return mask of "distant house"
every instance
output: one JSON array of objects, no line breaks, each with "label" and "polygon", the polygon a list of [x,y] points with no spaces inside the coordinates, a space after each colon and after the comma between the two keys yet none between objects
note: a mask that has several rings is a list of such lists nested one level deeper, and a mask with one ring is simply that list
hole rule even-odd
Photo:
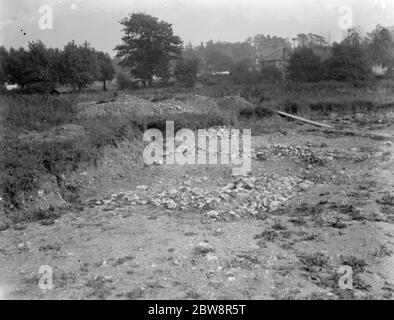
[{"label": "distant house", "polygon": [[386,75],[388,71],[388,68],[383,66],[382,64],[374,64],[372,67],[372,72],[374,76],[381,77]]},{"label": "distant house", "polygon": [[[266,67],[275,67],[281,71],[281,72],[285,72],[289,64],[290,56],[291,58],[292,51],[290,47],[285,47],[280,47],[270,48],[264,49],[257,53],[256,58],[257,64],[260,72]],[[315,47],[311,48],[315,54],[321,58],[321,60],[325,60],[329,58],[331,54],[331,49],[328,47],[321,46],[319,47]]]},{"label": "distant house", "polygon": [[213,75],[229,75],[230,73],[230,71],[214,71],[210,74]]},{"label": "distant house", "polygon": [[149,85],[151,82],[151,80],[149,79],[133,78],[135,79],[131,79],[131,81],[134,87],[144,87],[149,86]]},{"label": "distant house", "polygon": [[284,72],[287,68],[291,53],[290,48],[286,47],[277,47],[275,48],[270,48],[264,49],[257,53],[256,58],[258,66],[260,72],[267,67],[275,67],[281,71]]},{"label": "distant house", "polygon": [[327,46],[316,46],[311,48],[315,55],[319,56],[322,61],[323,61],[329,58],[331,55],[332,54],[331,47]]},{"label": "distant house", "polygon": [[50,92],[50,94],[57,95],[68,94],[73,92],[73,90],[71,88],[63,86],[55,86]]},{"label": "distant house", "polygon": [[6,90],[10,90],[9,91],[18,89],[21,87],[17,84],[10,84],[6,83],[5,86]]}]

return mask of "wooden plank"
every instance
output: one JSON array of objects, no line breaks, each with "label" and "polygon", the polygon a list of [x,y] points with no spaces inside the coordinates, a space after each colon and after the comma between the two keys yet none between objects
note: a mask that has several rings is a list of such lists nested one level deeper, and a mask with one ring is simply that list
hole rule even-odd
[{"label": "wooden plank", "polygon": [[325,124],[317,122],[300,117],[289,114],[282,111],[273,111],[282,116],[283,116],[307,123],[316,126],[326,128],[332,128],[334,127],[326,124]]}]

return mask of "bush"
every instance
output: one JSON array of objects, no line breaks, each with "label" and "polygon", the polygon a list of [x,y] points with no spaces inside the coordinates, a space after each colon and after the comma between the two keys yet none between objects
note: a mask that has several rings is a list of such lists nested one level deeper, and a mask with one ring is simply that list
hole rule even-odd
[{"label": "bush", "polygon": [[254,112],[255,111],[251,108],[244,108],[240,110],[239,114],[241,117],[250,118],[253,116]]},{"label": "bush", "polygon": [[361,40],[357,34],[351,34],[339,44],[335,42],[332,47],[332,56],[324,62],[324,68],[327,78],[338,81],[363,81],[371,79],[372,72],[367,53],[363,47]]},{"label": "bush", "polygon": [[297,103],[289,101],[285,101],[284,106],[284,112],[291,114],[297,114],[299,110],[299,107]]},{"label": "bush", "polygon": [[179,81],[188,87],[193,87],[194,84],[197,79],[197,74],[199,70],[200,66],[201,63],[199,58],[197,57],[193,57],[189,58],[186,58],[178,62],[175,68],[174,73],[174,74],[178,81]]},{"label": "bush", "polygon": [[244,84],[242,85],[254,84],[259,83],[263,81],[263,77],[261,73],[252,69],[252,66],[250,60],[246,59],[236,63],[230,72],[230,77],[234,84]]},{"label": "bush", "polygon": [[129,75],[123,72],[118,72],[116,76],[116,81],[120,90],[132,89],[134,88],[133,83]]},{"label": "bush", "polygon": [[262,69],[261,75],[261,79],[263,82],[274,83],[282,81],[283,75],[282,77],[282,72],[277,68],[273,66],[267,66]]},{"label": "bush", "polygon": [[254,111],[256,116],[259,118],[273,117],[273,113],[272,111],[261,106],[257,106]]},{"label": "bush", "polygon": [[27,193],[36,189],[40,176],[47,174],[54,175],[58,180],[62,180],[62,174],[73,171],[82,165],[96,160],[96,154],[92,149],[88,141],[66,141],[62,142],[58,141],[45,142],[41,141],[21,141],[16,139],[5,141],[0,145],[1,151],[0,162],[1,160],[1,176],[0,189],[6,203],[11,204],[17,207],[20,206],[19,199],[20,192]]},{"label": "bush", "polygon": [[320,57],[315,54],[312,49],[304,47],[296,49],[291,56],[289,62],[287,73],[290,80],[300,82],[312,82],[322,80],[321,72],[321,68]]}]

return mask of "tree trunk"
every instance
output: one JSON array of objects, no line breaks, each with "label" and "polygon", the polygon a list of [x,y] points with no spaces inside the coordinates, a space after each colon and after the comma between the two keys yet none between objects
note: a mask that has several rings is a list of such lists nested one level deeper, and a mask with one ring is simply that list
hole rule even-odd
[{"label": "tree trunk", "polygon": [[107,91],[106,80],[103,80],[103,91]]}]

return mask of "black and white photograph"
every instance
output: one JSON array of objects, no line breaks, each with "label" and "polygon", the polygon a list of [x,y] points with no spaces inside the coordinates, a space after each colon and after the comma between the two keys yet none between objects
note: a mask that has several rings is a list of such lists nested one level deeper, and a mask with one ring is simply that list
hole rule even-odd
[{"label": "black and white photograph", "polygon": [[144,317],[183,318],[191,314],[196,318],[211,315],[240,316],[249,314],[248,301],[289,300],[394,300],[394,0],[0,0],[0,300],[124,300],[151,301],[143,308]]}]

